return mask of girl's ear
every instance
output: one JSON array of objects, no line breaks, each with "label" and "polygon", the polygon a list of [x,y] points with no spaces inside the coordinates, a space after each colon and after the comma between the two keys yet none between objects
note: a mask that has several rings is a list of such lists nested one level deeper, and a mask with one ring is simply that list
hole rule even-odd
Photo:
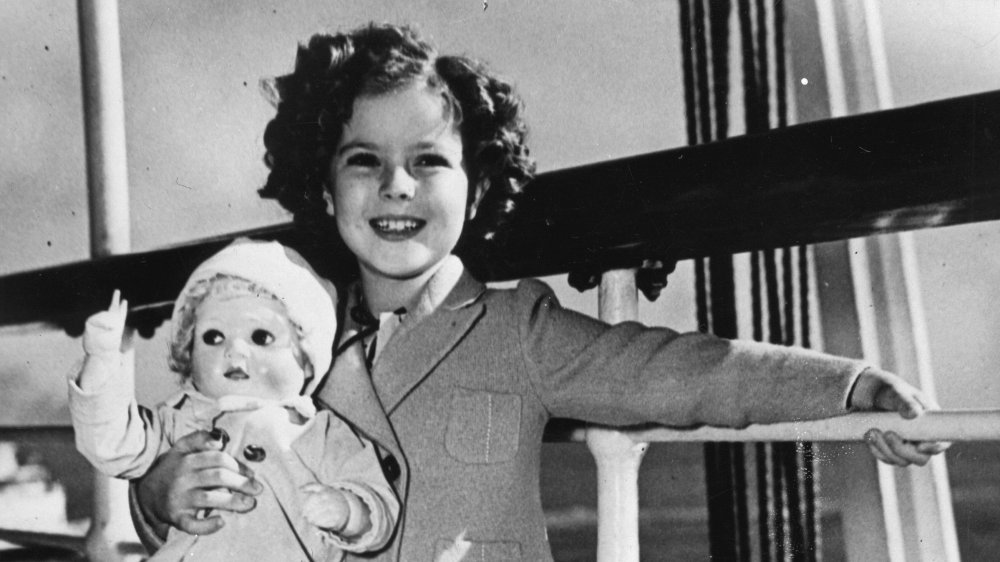
[{"label": "girl's ear", "polygon": [[471,220],[475,218],[478,207],[489,187],[489,180],[483,180],[477,184],[471,194],[471,197],[467,207],[467,220]]},{"label": "girl's ear", "polygon": [[323,198],[326,203],[326,213],[331,217],[335,217],[335,209],[333,197],[329,188],[324,186],[323,193]]}]

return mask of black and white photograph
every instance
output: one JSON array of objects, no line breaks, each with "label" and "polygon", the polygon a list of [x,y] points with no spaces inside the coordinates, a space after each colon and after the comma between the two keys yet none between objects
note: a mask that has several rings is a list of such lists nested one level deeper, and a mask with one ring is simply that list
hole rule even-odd
[{"label": "black and white photograph", "polygon": [[993,0],[290,0],[0,0],[0,445],[0,561],[219,561],[990,562],[1000,553],[1000,279],[1000,2]]}]

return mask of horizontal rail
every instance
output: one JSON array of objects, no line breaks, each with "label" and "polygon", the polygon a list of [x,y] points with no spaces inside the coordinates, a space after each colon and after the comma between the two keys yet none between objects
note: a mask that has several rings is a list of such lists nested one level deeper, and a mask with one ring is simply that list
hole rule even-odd
[{"label": "horizontal rail", "polygon": [[[915,419],[907,420],[894,413],[882,412],[855,413],[839,417],[820,420],[759,425],[752,425],[743,429],[704,427],[693,429],[682,429],[658,427],[624,430],[635,442],[756,442],[779,441],[861,441],[868,429],[875,428],[894,432],[909,440],[920,441],[1000,441],[1000,410],[942,410],[929,412]],[[581,425],[561,434],[563,438],[581,442],[585,440],[585,427]]]}]

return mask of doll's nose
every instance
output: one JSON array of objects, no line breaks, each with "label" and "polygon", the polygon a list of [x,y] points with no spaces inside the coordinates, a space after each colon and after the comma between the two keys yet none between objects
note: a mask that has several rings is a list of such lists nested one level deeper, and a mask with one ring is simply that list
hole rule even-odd
[{"label": "doll's nose", "polygon": [[229,360],[238,359],[244,359],[249,356],[250,347],[243,339],[236,339],[230,340],[225,351],[225,355]]},{"label": "doll's nose", "polygon": [[416,187],[416,181],[412,175],[402,166],[396,166],[387,170],[385,179],[383,180],[380,192],[382,197],[390,199],[408,200],[413,199]]}]

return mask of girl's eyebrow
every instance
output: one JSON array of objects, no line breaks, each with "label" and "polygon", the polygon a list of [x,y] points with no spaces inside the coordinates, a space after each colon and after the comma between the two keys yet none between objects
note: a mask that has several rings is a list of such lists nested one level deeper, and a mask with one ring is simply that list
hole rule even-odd
[{"label": "girl's eyebrow", "polygon": [[362,141],[353,141],[347,143],[343,145],[338,149],[336,154],[339,156],[348,151],[354,149],[359,149],[374,150],[378,147],[373,143]]},{"label": "girl's eyebrow", "polygon": [[414,148],[419,150],[434,149],[440,149],[440,143],[433,141],[422,141],[415,144]]},{"label": "girl's eyebrow", "polygon": [[[450,150],[447,144],[436,140],[425,140],[417,143],[414,147],[415,150],[433,150],[443,152],[449,152]],[[462,151],[459,146],[459,151]]]}]

